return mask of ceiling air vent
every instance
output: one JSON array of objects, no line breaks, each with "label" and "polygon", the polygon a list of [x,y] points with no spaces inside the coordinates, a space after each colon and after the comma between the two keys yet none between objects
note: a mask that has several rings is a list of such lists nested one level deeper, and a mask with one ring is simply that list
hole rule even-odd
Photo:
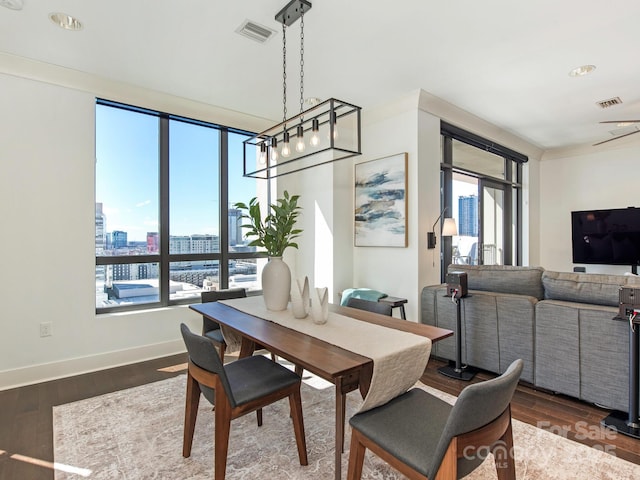
[{"label": "ceiling air vent", "polygon": [[246,20],[241,26],[236,29],[236,33],[238,33],[260,43],[264,43],[276,33],[275,31],[265,26],[256,23],[249,20]]},{"label": "ceiling air vent", "polygon": [[604,109],[612,106],[622,104],[622,100],[618,97],[614,97],[614,98],[596,102],[597,105]]}]

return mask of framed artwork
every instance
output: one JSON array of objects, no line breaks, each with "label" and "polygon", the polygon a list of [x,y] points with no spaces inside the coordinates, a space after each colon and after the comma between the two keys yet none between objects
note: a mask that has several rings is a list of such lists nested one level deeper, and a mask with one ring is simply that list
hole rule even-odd
[{"label": "framed artwork", "polygon": [[406,200],[407,178],[407,152],[361,163],[355,165],[355,240],[355,246],[407,247],[407,204]]}]

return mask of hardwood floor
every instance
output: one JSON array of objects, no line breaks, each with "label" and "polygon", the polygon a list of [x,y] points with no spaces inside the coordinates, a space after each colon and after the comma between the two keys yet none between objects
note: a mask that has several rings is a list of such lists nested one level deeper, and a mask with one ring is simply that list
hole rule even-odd
[{"label": "hardwood floor", "polygon": [[[186,354],[182,354],[150,361],[9,390],[0,392],[0,480],[50,480],[54,479],[53,466],[52,406],[71,402],[164,379],[184,373]],[[584,444],[606,451],[626,460],[640,464],[640,441],[601,428],[599,422],[607,415],[607,411],[567,397],[537,390],[525,385],[519,385],[512,404],[514,418],[530,424],[541,426],[548,430]],[[436,369],[444,363],[431,359],[422,379],[423,382],[448,393],[458,395],[467,383],[441,376]],[[485,380],[495,375],[479,372],[472,382]]]},{"label": "hardwood floor", "polygon": [[186,372],[183,368],[172,368],[186,363],[187,359],[186,353],[150,361],[28,386],[0,392],[0,480],[53,480],[53,447],[52,406],[68,403],[168,378]]}]

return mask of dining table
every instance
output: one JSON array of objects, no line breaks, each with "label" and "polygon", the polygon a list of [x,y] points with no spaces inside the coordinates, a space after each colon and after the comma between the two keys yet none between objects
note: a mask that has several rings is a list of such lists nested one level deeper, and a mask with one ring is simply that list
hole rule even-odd
[{"label": "dining table", "polygon": [[296,319],[290,309],[278,313],[266,309],[262,296],[250,296],[245,298],[189,305],[191,310],[220,324],[229,350],[239,349],[239,358],[252,355],[257,348],[263,348],[295,365],[296,371],[306,370],[335,385],[335,479],[340,480],[344,445],[346,398],[348,393],[358,390],[363,400],[359,411],[373,408],[408,390],[422,376],[429,357],[432,343],[453,335],[453,331],[358,309],[329,304],[329,317],[325,324],[315,324],[311,318]]}]

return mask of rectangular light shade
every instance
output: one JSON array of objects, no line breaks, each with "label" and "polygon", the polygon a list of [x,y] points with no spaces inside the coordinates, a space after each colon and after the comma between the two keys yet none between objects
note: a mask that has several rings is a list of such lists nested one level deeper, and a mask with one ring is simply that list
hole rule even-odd
[{"label": "rectangular light shade", "polygon": [[[361,108],[343,101],[331,98],[289,119],[244,141],[244,176],[263,179],[274,178],[361,154]],[[285,141],[285,132],[289,134],[289,153],[287,157],[282,151]]]}]

